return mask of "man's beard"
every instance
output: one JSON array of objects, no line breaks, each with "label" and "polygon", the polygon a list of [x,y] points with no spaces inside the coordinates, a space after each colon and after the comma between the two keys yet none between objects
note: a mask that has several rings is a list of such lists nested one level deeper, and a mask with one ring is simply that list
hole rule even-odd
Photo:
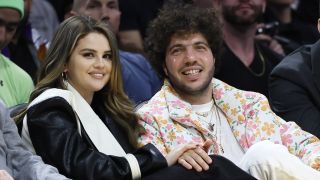
[{"label": "man's beard", "polygon": [[214,73],[214,65],[210,70],[208,74],[208,76],[202,84],[201,86],[195,89],[190,87],[183,82],[182,82],[178,79],[175,77],[168,71],[168,78],[171,84],[177,93],[183,96],[183,95],[190,96],[190,95],[199,96],[203,95],[208,89],[210,87],[211,83]]},{"label": "man's beard", "polygon": [[262,17],[263,13],[263,7],[261,6],[252,6],[254,13],[249,16],[245,16],[237,15],[236,12],[238,7],[236,6],[229,7],[225,6],[222,7],[223,16],[226,22],[236,26],[248,26],[253,25],[253,24],[258,22]]}]

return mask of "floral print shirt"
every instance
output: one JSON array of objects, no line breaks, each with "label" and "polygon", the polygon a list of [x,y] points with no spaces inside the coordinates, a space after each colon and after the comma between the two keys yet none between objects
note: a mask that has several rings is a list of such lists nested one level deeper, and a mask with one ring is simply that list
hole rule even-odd
[{"label": "floral print shirt", "polygon": [[[244,152],[245,152],[255,143],[265,140],[269,140],[278,144],[282,144],[288,148],[289,152],[297,156],[306,164],[320,171],[320,142],[318,138],[309,133],[304,131],[297,125],[293,122],[286,122],[275,114],[270,108],[267,98],[261,94],[253,92],[239,90],[217,79],[212,78],[213,93],[213,97],[217,105],[224,113],[234,135]],[[177,146],[182,145],[188,142],[195,142],[202,143],[209,138],[214,140],[212,132],[207,127],[205,123],[200,121],[196,113],[192,111],[191,104],[181,99],[170,84],[168,80],[165,80],[164,84],[159,92],[137,111],[140,117],[140,123],[145,129],[144,133],[140,135],[138,142],[142,145],[152,142],[165,156]],[[221,154],[221,151],[216,142],[209,150],[215,154]]]}]

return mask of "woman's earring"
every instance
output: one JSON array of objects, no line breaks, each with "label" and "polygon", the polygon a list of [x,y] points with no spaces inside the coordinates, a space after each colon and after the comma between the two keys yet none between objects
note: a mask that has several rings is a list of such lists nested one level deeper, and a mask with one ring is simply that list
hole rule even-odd
[{"label": "woman's earring", "polygon": [[66,87],[68,84],[68,80],[67,73],[66,72],[62,72],[61,74],[62,78],[62,80]]}]

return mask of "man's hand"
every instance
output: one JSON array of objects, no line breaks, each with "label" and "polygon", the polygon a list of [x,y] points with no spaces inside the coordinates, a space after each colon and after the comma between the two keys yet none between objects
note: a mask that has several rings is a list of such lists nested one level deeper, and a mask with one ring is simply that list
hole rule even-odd
[{"label": "man's hand", "polygon": [[209,168],[209,164],[213,163],[212,162],[212,160],[210,157],[207,153],[209,148],[213,143],[212,140],[206,140],[206,142],[202,145],[196,145],[198,146],[194,149],[190,149],[183,153],[181,157],[179,157],[178,162],[180,164],[188,169],[194,169],[199,172],[200,172],[203,170],[208,170]]},{"label": "man's hand", "polygon": [[199,172],[203,170],[208,170],[209,168],[209,164],[211,164],[212,160],[207,153],[209,147],[213,144],[212,140],[207,140],[204,144],[200,144],[190,143],[183,145],[179,146],[169,153],[166,157],[169,167],[177,162],[183,166],[188,169],[194,169]]}]

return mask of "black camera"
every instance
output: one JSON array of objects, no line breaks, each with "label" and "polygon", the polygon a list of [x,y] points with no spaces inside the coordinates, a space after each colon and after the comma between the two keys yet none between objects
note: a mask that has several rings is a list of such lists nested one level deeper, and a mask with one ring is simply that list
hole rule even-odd
[{"label": "black camera", "polygon": [[264,26],[257,29],[256,35],[257,34],[264,34],[268,35],[272,37],[277,34],[279,25],[279,22],[275,21],[273,22],[272,22],[264,24]]}]

